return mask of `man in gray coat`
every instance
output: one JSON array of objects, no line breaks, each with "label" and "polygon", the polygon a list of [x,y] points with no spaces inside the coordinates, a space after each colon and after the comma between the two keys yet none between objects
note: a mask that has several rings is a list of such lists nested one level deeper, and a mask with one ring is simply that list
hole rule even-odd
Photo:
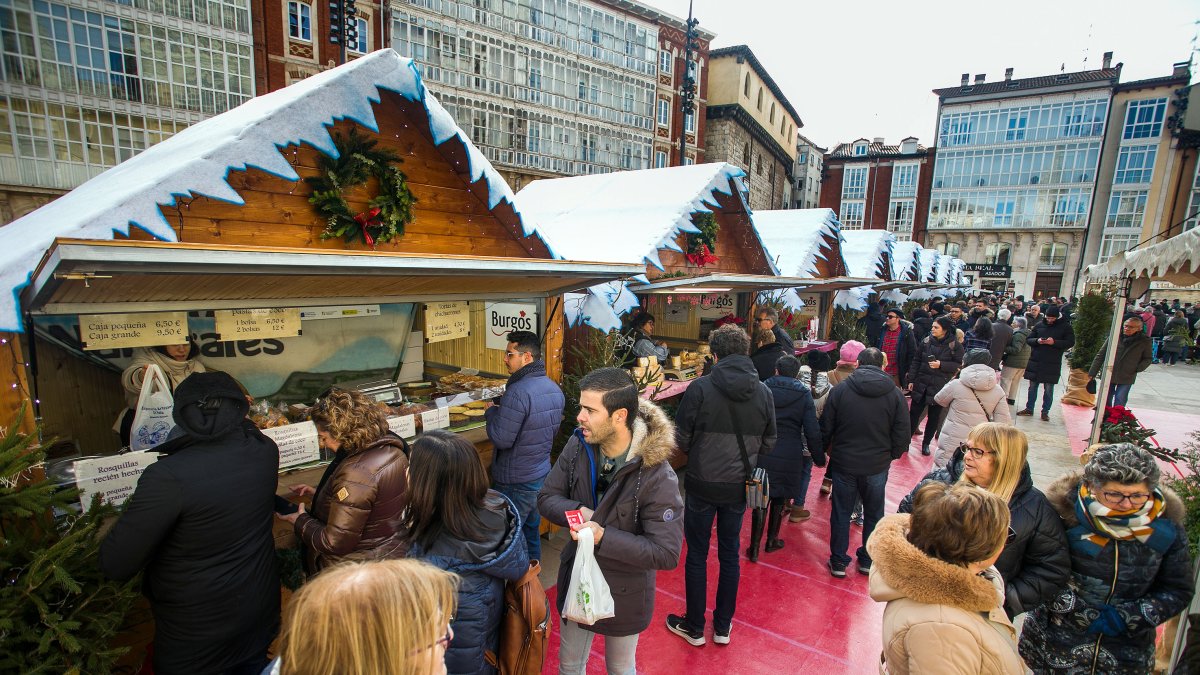
[{"label": "man in gray coat", "polygon": [[[1112,406],[1126,407],[1130,391],[1136,380],[1137,374],[1147,369],[1152,361],[1153,346],[1151,338],[1143,331],[1144,322],[1139,317],[1131,317],[1122,324],[1122,334],[1116,351],[1111,381],[1105,401],[1105,407]],[[1108,340],[1097,354],[1089,370],[1090,377],[1098,378],[1109,350]]]}]

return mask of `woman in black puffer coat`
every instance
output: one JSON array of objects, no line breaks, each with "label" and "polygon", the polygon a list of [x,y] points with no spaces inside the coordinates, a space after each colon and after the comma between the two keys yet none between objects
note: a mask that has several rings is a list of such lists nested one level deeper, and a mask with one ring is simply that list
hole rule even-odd
[{"label": "woman in black puffer coat", "polygon": [[1082,472],[1073,472],[1055,482],[1047,491],[1048,500],[1062,518],[1067,529],[1072,571],[1070,583],[1052,600],[1032,611],[1024,623],[1018,651],[1035,673],[1102,673],[1106,675],[1148,674],[1154,670],[1156,626],[1187,608],[1193,594],[1193,574],[1184,524],[1185,506],[1173,492],[1157,484],[1161,473],[1152,455],[1129,443],[1101,446]]},{"label": "woman in black puffer coat", "polygon": [[922,455],[930,455],[929,446],[940,422],[943,408],[934,401],[934,397],[959,372],[965,352],[962,343],[957,340],[953,323],[948,317],[942,316],[935,319],[931,329],[931,334],[920,342],[908,371],[907,384],[912,396],[910,407],[910,428],[916,436],[921,413],[928,407],[928,413],[922,445]]},{"label": "woman in black puffer coat", "polygon": [[488,489],[487,479],[474,446],[459,435],[441,429],[424,433],[412,446],[410,461],[409,504],[401,520],[411,546],[409,557],[423,560],[459,576],[458,606],[451,624],[454,635],[444,657],[449,675],[489,675],[497,671],[484,660],[485,651],[497,651],[499,643],[499,626],[504,612],[503,595],[505,582],[518,580],[529,568],[527,551],[515,506],[501,493]]},{"label": "woman in black puffer coat", "polygon": [[754,333],[754,350],[751,355],[751,359],[758,373],[760,382],[774,376],[776,363],[780,357],[787,355],[786,351],[776,338],[771,330],[761,329]]},{"label": "woman in black puffer coat", "polygon": [[[961,482],[984,487],[1007,501],[1011,515],[1010,535],[995,566],[1005,582],[1004,608],[1010,618],[1051,600],[1066,585],[1070,575],[1070,563],[1065,532],[1061,520],[1042,492],[1033,486],[1027,459],[1027,440],[1024,434],[1013,426],[997,423],[982,423],[973,428],[965,444],[955,451],[948,465],[929,473],[899,505],[898,513],[910,513],[915,492],[930,480],[953,484]],[[983,451],[979,458],[967,447]]]},{"label": "woman in black puffer coat", "polygon": [[[778,433],[776,444],[770,453],[758,456],[758,467],[765,469],[769,477],[771,498],[767,527],[766,552],[772,552],[783,547],[784,543],[778,536],[787,500],[793,500],[790,520],[797,522],[806,521],[811,514],[804,508],[813,462],[809,448],[820,446],[821,438],[815,404],[809,389],[797,378],[801,363],[794,357],[784,356],[779,359],[776,368],[778,374],[771,377],[765,382],[772,392]],[[757,558],[757,547],[752,540],[755,552],[753,558]]]}]

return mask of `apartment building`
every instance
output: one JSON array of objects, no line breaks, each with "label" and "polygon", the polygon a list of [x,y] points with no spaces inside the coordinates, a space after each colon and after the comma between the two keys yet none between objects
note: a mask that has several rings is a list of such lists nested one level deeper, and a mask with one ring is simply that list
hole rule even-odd
[{"label": "apartment building", "polygon": [[793,171],[792,208],[797,209],[817,208],[819,203],[824,165],[823,159],[827,149],[818,146],[802,134],[798,134],[796,150],[796,159]]},{"label": "apartment building", "polygon": [[925,230],[933,168],[933,151],[918,143],[917,137],[907,137],[895,145],[888,145],[881,136],[870,141],[861,138],[849,143],[840,143],[824,157],[824,179],[821,186],[820,207],[833,209],[839,216],[843,229],[885,229],[894,233],[899,240],[922,240]]}]

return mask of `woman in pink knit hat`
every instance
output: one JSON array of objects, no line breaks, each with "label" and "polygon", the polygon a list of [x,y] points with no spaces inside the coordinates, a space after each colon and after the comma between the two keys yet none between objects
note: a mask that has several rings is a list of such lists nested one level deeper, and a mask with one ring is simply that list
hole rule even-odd
[{"label": "woman in pink knit hat", "polygon": [[839,358],[835,369],[827,374],[828,379],[831,387],[836,385],[848,377],[853,372],[857,365],[857,360],[859,353],[865,349],[865,344],[855,340],[849,340],[840,347]]}]

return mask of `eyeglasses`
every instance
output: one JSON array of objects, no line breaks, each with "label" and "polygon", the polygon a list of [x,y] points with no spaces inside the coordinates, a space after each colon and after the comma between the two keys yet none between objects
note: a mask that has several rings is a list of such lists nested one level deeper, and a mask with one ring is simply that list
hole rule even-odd
[{"label": "eyeglasses", "polygon": [[760,317],[755,319],[755,323],[760,323],[765,322],[771,320],[767,317]]},{"label": "eyeglasses", "polygon": [[888,319],[898,319],[899,317],[897,315],[893,314],[889,314],[885,317]]},{"label": "eyeglasses", "polygon": [[522,352],[518,352],[506,351],[504,355],[508,358],[514,358],[518,357],[521,353]]},{"label": "eyeglasses", "polygon": [[996,451],[968,446],[965,442],[958,447],[966,454],[969,454],[974,459],[979,459],[989,454],[997,454]]},{"label": "eyeglasses", "polygon": [[[454,632],[452,626],[448,624],[445,635],[438,639],[431,645],[424,650],[419,650],[413,653],[415,654],[441,646],[444,650],[448,649],[454,637]],[[453,617],[450,617],[449,621],[453,623]]]},{"label": "eyeglasses", "polygon": [[1142,506],[1151,498],[1152,494],[1142,493],[1127,494],[1113,491],[1105,491],[1101,493],[1108,502],[1113,503],[1119,503],[1128,500],[1132,506]]}]

